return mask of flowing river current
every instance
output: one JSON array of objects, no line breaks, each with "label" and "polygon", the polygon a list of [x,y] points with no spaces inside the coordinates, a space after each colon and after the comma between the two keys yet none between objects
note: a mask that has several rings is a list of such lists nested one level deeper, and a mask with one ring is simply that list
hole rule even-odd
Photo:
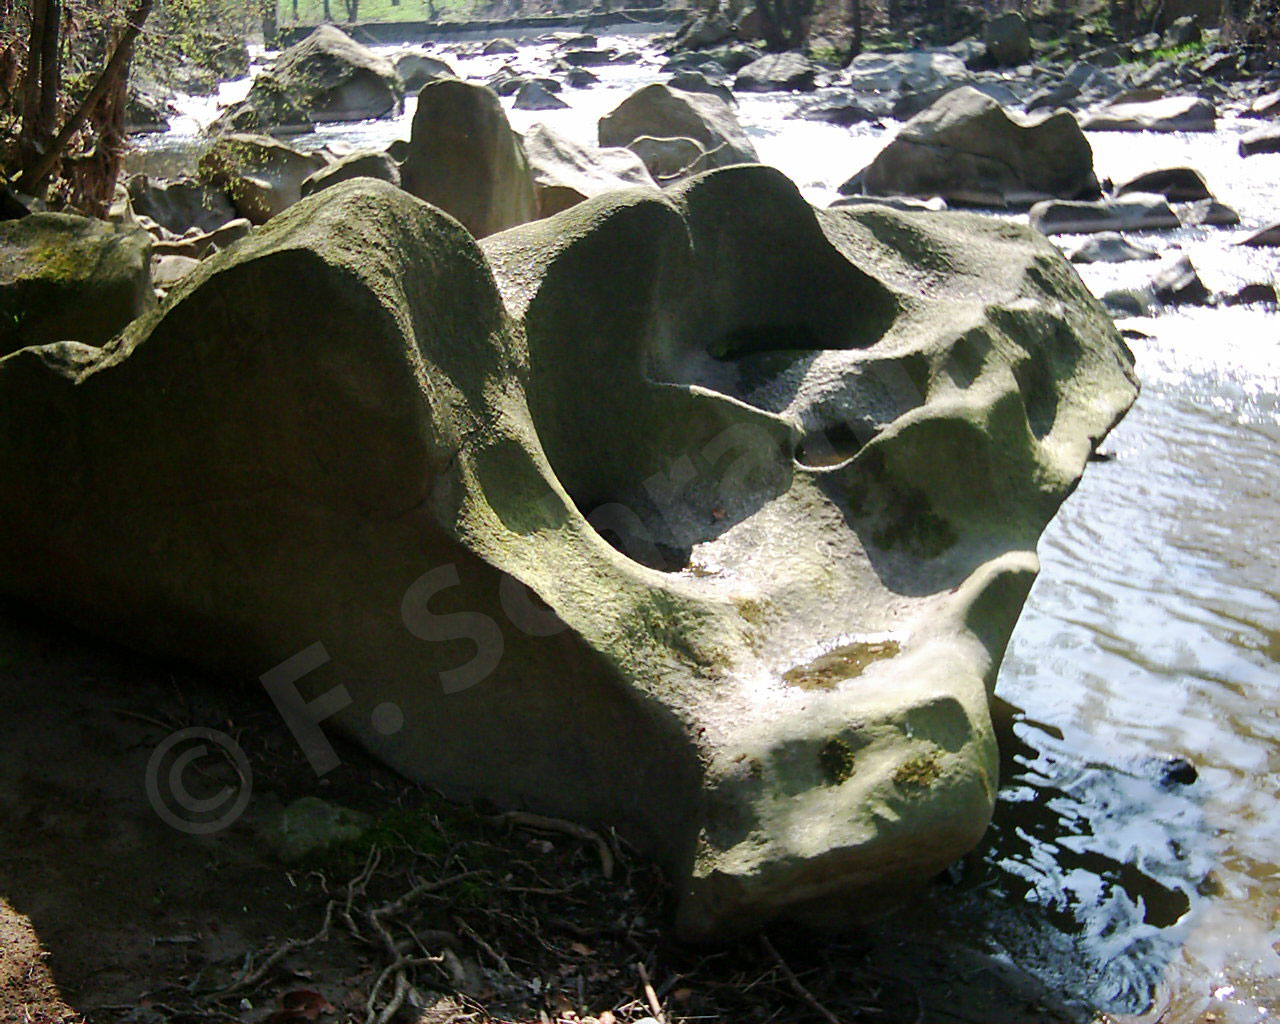
[{"label": "flowing river current", "polygon": [[[1170,309],[1152,318],[1124,320],[1144,390],[1133,409],[1103,446],[1113,459],[1094,464],[1040,541],[1042,571],[1019,622],[999,678],[997,694],[1016,708],[994,828],[938,909],[938,923],[960,941],[1004,955],[1089,1010],[1136,1022],[1208,1020],[1239,1024],[1280,1016],[1280,478],[1280,313],[1255,307]],[[1090,133],[1098,176],[1118,181],[1160,167],[1192,166],[1204,175],[1217,198],[1239,211],[1241,228],[1193,228],[1131,236],[1146,247],[1186,252],[1213,292],[1280,279],[1280,250],[1235,246],[1245,234],[1280,218],[1280,155],[1237,156],[1236,141],[1252,125],[1226,115],[1215,134]],[[815,205],[827,205],[839,184],[865,165],[893,134],[896,126],[843,128],[793,118],[793,96],[741,95],[737,112],[763,160],[785,171]],[[598,69],[600,85],[563,91],[570,109],[537,113],[508,110],[517,131],[541,121],[580,141],[595,143],[597,119],[658,73],[661,57],[635,36],[600,41],[624,49],[643,48],[640,63]],[[331,126],[290,141],[301,148],[335,142],[376,149],[409,135],[413,100],[397,119]],[[191,150],[200,126],[215,114],[214,101],[187,99],[171,133],[142,140],[137,162],[159,170],[161,151]],[[466,57],[435,47],[466,78],[483,79],[503,65],[545,74],[551,47],[531,44],[512,57]],[[1097,292],[1147,281],[1155,263],[1081,267],[1082,278]],[[223,102],[243,95],[247,81],[223,86]],[[1055,239],[1069,249],[1079,238]]]}]

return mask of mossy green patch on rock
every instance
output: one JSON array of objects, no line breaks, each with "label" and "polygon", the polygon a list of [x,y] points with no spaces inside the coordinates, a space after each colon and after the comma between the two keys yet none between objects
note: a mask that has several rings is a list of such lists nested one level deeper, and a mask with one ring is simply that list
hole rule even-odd
[{"label": "mossy green patch on rock", "polygon": [[941,776],[942,770],[936,753],[930,752],[918,755],[900,764],[893,773],[893,781],[900,786],[907,787],[928,788]]},{"label": "mossy green patch on rock", "polygon": [[825,742],[820,749],[818,757],[822,771],[829,784],[836,785],[844,783],[852,776],[855,765],[855,753],[847,742],[839,737],[832,737]]},{"label": "mossy green patch on rock", "polygon": [[67,214],[42,213],[0,223],[0,356],[22,347],[68,340],[100,346],[155,303],[150,280],[150,236],[143,231]]}]

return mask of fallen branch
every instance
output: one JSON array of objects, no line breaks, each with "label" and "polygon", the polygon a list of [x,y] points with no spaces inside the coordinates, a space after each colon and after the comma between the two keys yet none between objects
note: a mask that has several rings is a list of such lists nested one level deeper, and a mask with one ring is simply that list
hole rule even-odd
[{"label": "fallen branch", "polygon": [[611,879],[614,871],[614,855],[608,844],[600,834],[589,828],[566,820],[524,812],[514,811],[498,815],[494,820],[500,824],[506,824],[563,834],[591,842],[596,845],[600,857],[602,873],[606,879]]},{"label": "fallen branch", "polygon": [[765,934],[761,933],[759,937],[762,946],[775,962],[797,995],[805,1002],[829,1024],[840,1024],[839,1020],[806,988],[793,971]]}]

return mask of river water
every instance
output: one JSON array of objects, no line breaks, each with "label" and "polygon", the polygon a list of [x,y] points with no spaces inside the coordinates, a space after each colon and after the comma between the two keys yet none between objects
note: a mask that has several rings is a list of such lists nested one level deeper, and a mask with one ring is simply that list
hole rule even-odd
[{"label": "river water", "polygon": [[[996,692],[1017,709],[996,819],[984,847],[943,901],[942,919],[964,941],[1001,953],[1090,1009],[1135,1022],[1207,1020],[1243,1024],[1280,1014],[1280,491],[1280,313],[1257,307],[1181,309],[1125,322],[1144,388],[1138,403],[1103,446],[1115,458],[1094,465],[1041,539],[1042,569],[1010,645]],[[1246,231],[1280,219],[1280,154],[1239,158],[1235,140],[1252,125],[1226,116],[1215,135],[1090,133],[1098,175],[1119,181],[1152,168],[1187,165],[1202,171],[1217,197],[1240,212],[1241,228],[1197,228],[1130,236],[1150,248],[1188,253],[1211,290],[1233,290],[1246,282],[1280,282],[1280,251],[1234,246]],[[891,137],[895,126],[842,128],[790,118],[792,97],[740,96],[739,115],[763,159],[789,174],[811,201],[821,205]],[[540,120],[581,141],[594,143],[596,121],[636,88],[659,77],[659,56],[644,50],[641,63],[597,69],[603,82],[587,90],[565,89],[569,110],[509,115],[519,131]],[[413,101],[396,120],[326,127],[295,141],[301,146],[338,142],[377,148],[409,135]],[[512,58],[445,55],[465,77],[482,79],[504,64],[544,73],[551,48],[532,44]],[[1148,280],[1154,262],[1081,267],[1083,278],[1097,292]],[[143,141],[148,150],[180,148],[214,112],[210,102],[188,100],[172,134]],[[1167,778],[1171,758],[1186,758],[1199,776],[1190,785]],[[641,47],[645,39],[601,39],[623,49]],[[222,100],[238,99],[248,84],[225,85]]]}]

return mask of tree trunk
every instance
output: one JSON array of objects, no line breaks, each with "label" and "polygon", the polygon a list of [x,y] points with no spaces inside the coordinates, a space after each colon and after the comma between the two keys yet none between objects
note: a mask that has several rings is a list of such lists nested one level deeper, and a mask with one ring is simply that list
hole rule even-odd
[{"label": "tree trunk", "polygon": [[358,16],[358,12],[360,0],[344,0],[344,5],[346,9],[348,17],[347,19],[349,23],[356,23]]},{"label": "tree trunk", "polygon": [[333,22],[330,0],[323,0],[323,20],[326,22]]},{"label": "tree trunk", "polygon": [[851,30],[850,46],[844,63],[846,67],[862,52],[863,44],[863,15],[862,0],[850,0],[849,15],[849,26]]},{"label": "tree trunk", "polygon": [[[35,194],[44,187],[46,181],[74,136],[85,124],[100,102],[118,96],[127,86],[128,71],[134,45],[153,6],[154,0],[139,0],[138,5],[129,15],[124,29],[106,65],[88,94],[55,137],[31,165],[24,167],[16,184],[19,191]],[[123,103],[117,103],[114,116],[122,122],[123,116]],[[34,0],[38,4],[44,4],[49,0]]]}]

